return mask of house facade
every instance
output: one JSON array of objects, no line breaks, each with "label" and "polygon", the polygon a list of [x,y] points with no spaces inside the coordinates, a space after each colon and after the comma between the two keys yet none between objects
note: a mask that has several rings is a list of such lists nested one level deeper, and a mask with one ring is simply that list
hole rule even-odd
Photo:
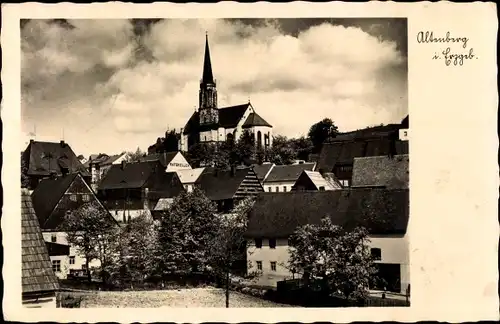
[{"label": "house facade", "polygon": [[[50,257],[52,264],[53,270],[58,278],[62,279],[66,279],[71,272],[80,271],[86,271],[85,267],[85,258],[79,253],[77,248],[69,244],[67,240],[67,234],[59,229],[64,221],[65,214],[69,211],[75,210],[84,204],[94,202],[101,210],[106,217],[111,217],[108,211],[98,199],[89,185],[78,172],[62,177],[55,177],[42,180],[33,192],[31,196],[35,213],[40,224],[44,241],[49,243],[48,248],[52,247]],[[98,261],[90,260],[90,267],[97,267],[100,265]]]},{"label": "house facade", "polygon": [[[319,224],[322,218],[329,215],[334,224],[348,228],[360,225],[365,226],[369,231],[369,247],[376,260],[376,264],[380,270],[380,274],[387,283],[386,289],[395,293],[404,293],[409,284],[409,245],[407,231],[409,216],[409,197],[407,189],[344,189],[340,190],[310,192],[266,193],[259,195],[255,204],[249,214],[249,221],[246,236],[248,242],[247,257],[249,262],[248,273],[260,272],[260,284],[267,286],[274,286],[277,282],[285,279],[298,278],[301,274],[294,274],[288,268],[289,252],[288,239],[298,226],[309,224]],[[373,290],[381,289],[374,285]]]},{"label": "house facade", "polygon": [[296,163],[298,164],[284,165],[274,165],[271,169],[266,177],[263,181],[263,184],[265,192],[287,192],[291,191],[293,186],[303,171],[314,171],[315,167],[315,163]]},{"label": "house facade", "polygon": [[94,191],[97,191],[97,188],[100,182],[112,165],[117,164],[121,164],[121,162],[128,159],[128,153],[122,153],[120,154],[110,156],[105,154],[91,155],[85,164],[84,164],[88,169],[91,175],[91,186]]},{"label": "house facade", "polygon": [[56,293],[59,289],[59,284],[56,276],[53,271],[49,255],[45,244],[37,217],[33,208],[30,193],[26,188],[21,191],[21,224],[22,274],[22,303],[23,307],[32,308],[56,308]]},{"label": "house facade", "polygon": [[217,143],[229,140],[238,140],[245,130],[254,135],[256,144],[261,147],[271,147],[272,143],[272,126],[257,113],[250,102],[239,105],[220,108],[218,104],[216,82],[213,75],[208,40],[207,36],[205,44],[205,51],[203,71],[200,86],[198,101],[198,109],[192,115],[181,132],[181,136],[179,146],[182,151],[187,151],[192,146],[198,143]]}]

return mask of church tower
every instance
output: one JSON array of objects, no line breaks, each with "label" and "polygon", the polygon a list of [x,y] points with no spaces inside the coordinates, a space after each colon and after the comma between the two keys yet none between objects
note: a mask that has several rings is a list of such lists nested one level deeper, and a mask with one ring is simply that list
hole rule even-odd
[{"label": "church tower", "polygon": [[206,39],[204,61],[203,71],[202,78],[200,82],[199,99],[199,109],[200,125],[217,125],[219,120],[219,114],[217,106],[217,95],[216,84],[213,75],[210,56],[208,41],[208,35],[206,35]]}]

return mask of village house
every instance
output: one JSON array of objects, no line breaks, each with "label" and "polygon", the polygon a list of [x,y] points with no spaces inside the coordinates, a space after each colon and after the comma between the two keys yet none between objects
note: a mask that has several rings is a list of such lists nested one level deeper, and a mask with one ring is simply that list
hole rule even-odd
[{"label": "village house", "polygon": [[89,171],[91,175],[91,186],[94,191],[96,191],[99,184],[102,179],[113,164],[119,164],[123,161],[128,159],[128,153],[123,153],[109,156],[109,155],[101,153],[102,154],[95,154],[91,155],[84,165]]},{"label": "village house", "polygon": [[216,83],[213,75],[208,40],[207,36],[205,44],[205,52],[203,70],[198,99],[198,110],[193,113],[182,131],[179,146],[182,151],[188,151],[190,147],[197,143],[214,143],[223,142],[229,140],[238,140],[245,129],[255,136],[256,145],[263,148],[268,148],[272,146],[272,126],[259,115],[249,101],[248,103],[232,106],[220,108],[218,106]]},{"label": "village house", "polygon": [[22,303],[24,307],[33,308],[56,308],[56,293],[59,289],[59,284],[53,269],[42,234],[38,220],[32,205],[30,194],[27,189],[22,189],[21,194],[21,224],[22,272]]},{"label": "village house", "polygon": [[270,171],[267,176],[263,181],[264,190],[267,192],[284,192],[291,191],[292,187],[295,183],[301,174],[304,170],[311,171],[315,171],[315,163],[296,163],[298,164],[284,165],[274,165]]},{"label": "village house", "polygon": [[156,206],[162,198],[170,201],[184,190],[183,186],[179,179],[176,172],[165,172],[165,167],[159,160],[153,161],[128,163],[124,161],[119,165],[113,165],[99,185],[98,190],[98,196],[114,218],[119,222],[125,223],[132,219],[137,217],[144,213],[149,214]]},{"label": "village house", "polygon": [[278,281],[297,277],[288,270],[289,250],[288,239],[298,226],[309,224],[318,224],[323,217],[329,216],[334,224],[350,228],[361,225],[368,229],[370,241],[369,245],[379,271],[379,276],[388,282],[385,287],[373,286],[373,290],[387,288],[388,291],[403,294],[409,285],[409,243],[407,231],[409,216],[409,193],[407,189],[361,188],[357,189],[351,188],[339,190],[308,192],[266,193],[259,195],[249,214],[248,230],[245,235],[248,242],[247,256],[249,263],[248,273],[260,272],[259,285],[275,286]]},{"label": "village house", "polygon": [[318,161],[317,170],[322,173],[334,173],[344,187],[348,187],[352,185],[353,166],[355,158],[375,156],[390,156],[408,154],[408,137],[404,137],[407,125],[408,117],[399,124],[392,124],[381,126],[340,134],[329,142],[323,144]]},{"label": "village house", "polygon": [[216,203],[219,212],[227,213],[231,211],[239,202],[247,197],[254,197],[263,191],[263,187],[258,180],[256,175],[252,168],[238,168],[234,167],[229,170],[214,170],[207,168],[200,176],[196,182],[196,186],[204,192],[209,199]]},{"label": "village house", "polygon": [[201,168],[188,169],[184,170],[177,170],[176,172],[178,175],[180,180],[183,185],[185,190],[188,192],[192,192],[194,188],[196,182],[202,173],[204,172],[205,168],[201,167]]},{"label": "village house", "polygon": [[[52,264],[53,269],[57,277],[61,279],[66,279],[69,274],[78,273],[89,269],[85,269],[86,264],[85,259],[78,251],[76,247],[70,245],[67,240],[67,234],[59,228],[64,222],[65,214],[69,211],[76,210],[84,204],[95,202],[107,216],[112,217],[107,210],[97,198],[87,182],[83,178],[80,173],[75,173],[64,176],[50,178],[42,180],[33,192],[31,197],[35,213],[39,222],[45,242],[48,242],[47,246]],[[95,260],[91,260],[90,267],[99,267],[99,262]]]},{"label": "village house", "polygon": [[165,152],[159,153],[149,154],[141,158],[140,157],[140,162],[146,162],[159,161],[164,168],[165,168],[165,172],[176,172],[182,170],[191,170],[192,168],[188,161],[181,152]]},{"label": "village house", "polygon": [[21,172],[27,176],[29,180],[28,190],[34,190],[40,181],[53,175],[62,176],[79,172],[85,180],[90,183],[91,179],[91,175],[75,154],[69,145],[63,141],[58,142],[45,142],[30,140],[30,142],[24,151],[21,156]]},{"label": "village house", "polygon": [[342,186],[336,177],[331,173],[326,173],[323,175],[316,171],[312,171],[304,170],[300,175],[290,190],[295,191],[318,191],[335,190],[342,189]]}]

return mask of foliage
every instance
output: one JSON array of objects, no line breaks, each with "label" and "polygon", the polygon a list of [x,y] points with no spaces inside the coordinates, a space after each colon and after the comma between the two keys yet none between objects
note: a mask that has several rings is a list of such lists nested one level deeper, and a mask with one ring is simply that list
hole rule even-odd
[{"label": "foliage", "polygon": [[314,152],[319,152],[320,149],[323,143],[330,138],[335,137],[338,133],[338,128],[331,119],[326,118],[311,126],[308,133],[308,136],[312,143],[314,147]]},{"label": "foliage", "polygon": [[164,212],[161,218],[158,236],[159,252],[159,267],[163,274],[184,274],[194,271],[199,271],[204,270],[208,262],[207,249],[217,230],[217,223],[213,221],[216,210],[215,205],[207,198],[201,190],[196,188],[191,192],[185,192],[176,197],[169,209]]},{"label": "foliage", "polygon": [[217,228],[214,236],[212,236],[212,241],[208,244],[209,249],[208,251],[210,270],[224,282],[226,294],[226,307],[229,307],[230,275],[233,264],[242,259],[242,253],[246,253],[246,242],[243,236],[247,227],[247,215],[254,202],[253,198],[246,198],[238,204],[231,214],[218,215]]},{"label": "foliage", "polygon": [[[89,269],[89,263],[96,258],[100,261],[103,268],[113,261],[113,246],[115,241],[118,228],[117,224],[107,211],[95,202],[90,202],[84,204],[77,209],[65,214],[65,218],[58,230],[67,232],[67,242],[78,248],[78,252],[85,258],[86,268]],[[91,281],[90,271],[87,278]]]},{"label": "foliage", "polygon": [[142,151],[141,150],[138,146],[135,152],[127,152],[127,158],[128,162],[139,162],[145,155],[146,157],[146,153]]},{"label": "foliage", "polygon": [[165,137],[158,138],[156,143],[148,147],[148,153],[152,154],[156,153],[173,152],[177,152],[179,149],[179,141],[181,134],[176,132],[175,129],[165,131]]},{"label": "foliage", "polygon": [[374,278],[376,271],[367,245],[369,241],[367,232],[362,226],[346,232],[342,227],[333,225],[329,217],[324,217],[319,225],[308,224],[298,228],[290,238],[290,253],[289,268],[294,273],[301,273],[307,284],[313,280],[319,280],[328,293],[338,293],[347,298],[360,299],[367,298],[369,285]]},{"label": "foliage", "polygon": [[249,165],[255,162],[256,156],[256,147],[254,135],[248,130],[244,130],[235,145],[235,153],[236,163],[241,164]]}]

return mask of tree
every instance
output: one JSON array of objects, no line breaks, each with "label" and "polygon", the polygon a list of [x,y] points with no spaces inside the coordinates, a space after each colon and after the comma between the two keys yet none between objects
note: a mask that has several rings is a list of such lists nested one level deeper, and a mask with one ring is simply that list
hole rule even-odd
[{"label": "tree", "polygon": [[238,164],[242,164],[249,165],[255,161],[256,157],[256,149],[255,138],[253,134],[248,130],[244,130],[241,135],[239,139],[235,144],[234,151],[235,149],[235,155]]},{"label": "tree", "polygon": [[243,253],[246,253],[246,242],[243,236],[247,227],[247,215],[254,202],[253,198],[246,198],[238,204],[231,214],[218,215],[218,226],[212,240],[209,244],[209,263],[211,271],[224,282],[226,299],[226,308],[229,308],[230,284],[230,277],[231,271],[235,262],[241,261],[244,257]]},{"label": "tree", "polygon": [[105,269],[111,261],[114,252],[113,243],[116,237],[118,226],[109,213],[105,210],[96,202],[90,202],[84,204],[77,209],[66,213],[63,221],[58,230],[66,232],[68,243],[76,247],[79,253],[84,257],[89,281],[91,281],[91,275],[89,270],[89,264],[92,260],[97,259],[101,262],[101,269]]},{"label": "tree", "polygon": [[139,162],[145,155],[146,157],[146,153],[142,151],[141,150],[138,146],[135,152],[129,152],[127,153],[128,161],[131,162]]},{"label": "tree", "polygon": [[267,154],[269,161],[278,165],[285,165],[293,163],[297,156],[297,154],[290,140],[284,136],[278,135],[273,137],[273,146],[268,150]]},{"label": "tree", "polygon": [[376,272],[368,246],[369,241],[367,231],[362,227],[358,227],[348,232],[341,227],[333,224],[329,217],[324,217],[319,225],[305,225],[298,228],[290,238],[290,258],[288,266],[295,273],[301,273],[307,286],[314,280],[319,280],[324,293],[339,293],[347,299],[362,299],[367,297],[369,286]]},{"label": "tree", "polygon": [[190,165],[198,167],[205,166],[212,166],[215,154],[215,149],[214,145],[211,145],[207,143],[196,143],[190,147],[186,155],[186,158],[190,164]]},{"label": "tree", "polygon": [[214,216],[216,212],[215,206],[204,194],[200,189],[196,188],[191,192],[184,192],[175,198],[170,208],[163,212],[160,222],[160,226],[158,236],[159,249],[161,257],[159,266],[163,274],[186,274],[191,272],[204,270],[208,261],[208,256],[207,249],[217,230],[217,224],[214,220]]},{"label": "tree", "polygon": [[327,139],[334,137],[338,134],[338,129],[331,119],[326,118],[311,126],[308,135],[309,138],[313,144],[315,153],[319,152],[322,145]]}]

